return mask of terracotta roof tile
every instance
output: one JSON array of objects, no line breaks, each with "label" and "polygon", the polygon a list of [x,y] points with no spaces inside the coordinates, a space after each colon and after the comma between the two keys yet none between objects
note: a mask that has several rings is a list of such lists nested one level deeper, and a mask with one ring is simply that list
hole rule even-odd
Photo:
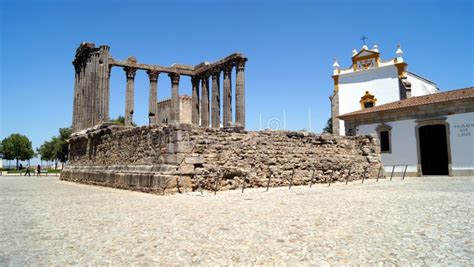
[{"label": "terracotta roof tile", "polygon": [[454,90],[433,94],[415,97],[388,103],[382,105],[369,108],[340,115],[339,118],[343,118],[346,117],[379,112],[384,111],[394,110],[404,108],[419,106],[445,102],[462,99],[470,98],[474,98],[474,87],[465,88]]}]

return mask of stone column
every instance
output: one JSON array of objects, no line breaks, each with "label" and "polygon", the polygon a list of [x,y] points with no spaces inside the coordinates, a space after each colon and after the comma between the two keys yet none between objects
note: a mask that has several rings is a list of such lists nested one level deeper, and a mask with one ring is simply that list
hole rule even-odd
[{"label": "stone column", "polygon": [[240,60],[236,62],[236,83],[235,92],[236,112],[236,124],[245,128],[245,81],[244,72],[246,59],[240,59]]},{"label": "stone column", "polygon": [[208,74],[204,73],[201,79],[202,96],[201,97],[201,126],[208,127],[209,127],[209,93],[208,78]]},{"label": "stone column", "polygon": [[197,125],[199,125],[199,115],[200,110],[199,97],[199,83],[200,79],[198,77],[194,76],[191,78],[192,86],[192,106],[191,104],[192,112],[192,124]]},{"label": "stone column", "polygon": [[126,67],[124,69],[127,78],[126,91],[126,95],[125,116],[125,126],[132,126],[133,121],[134,105],[134,80],[136,72],[136,68]]},{"label": "stone column", "polygon": [[156,71],[151,71],[150,69],[147,73],[149,77],[150,84],[149,97],[149,115],[148,113],[149,119],[149,125],[156,124],[157,116],[157,83],[158,77],[160,72]]},{"label": "stone column", "polygon": [[212,119],[212,128],[219,128],[220,126],[220,88],[219,84],[220,74],[220,70],[221,69],[217,68],[212,70],[212,101],[211,105]]},{"label": "stone column", "polygon": [[170,73],[169,76],[171,80],[172,86],[171,100],[170,113],[170,123],[179,123],[180,119],[179,117],[180,113],[179,92],[179,86],[180,74]]},{"label": "stone column", "polygon": [[227,127],[232,125],[232,99],[231,78],[231,72],[233,67],[232,64],[227,64],[224,68],[224,79],[223,84],[224,82],[223,95],[223,124],[226,128]]}]

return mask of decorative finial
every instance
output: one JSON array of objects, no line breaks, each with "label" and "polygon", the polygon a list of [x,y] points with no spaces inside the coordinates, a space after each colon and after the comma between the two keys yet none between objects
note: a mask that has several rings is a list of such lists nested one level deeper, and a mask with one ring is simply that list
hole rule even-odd
[{"label": "decorative finial", "polygon": [[334,69],[338,69],[340,66],[338,63],[337,59],[335,58],[334,57],[334,62],[332,66],[333,66]]},{"label": "decorative finial", "polygon": [[373,51],[378,53],[379,51],[377,43],[374,43],[372,51]]},{"label": "decorative finial", "polygon": [[396,51],[397,58],[397,62],[403,62],[403,51],[402,51],[400,43],[397,44],[398,49]]},{"label": "decorative finial", "polygon": [[352,56],[355,56],[357,54],[357,50],[354,48],[352,51]]},{"label": "decorative finial", "polygon": [[403,51],[402,51],[400,43],[397,44],[397,48],[396,52],[397,56],[399,56],[403,55]]}]

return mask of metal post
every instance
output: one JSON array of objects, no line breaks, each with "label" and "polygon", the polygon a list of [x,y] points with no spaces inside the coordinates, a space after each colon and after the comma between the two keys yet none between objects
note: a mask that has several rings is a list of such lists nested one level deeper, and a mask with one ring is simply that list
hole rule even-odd
[{"label": "metal post", "polygon": [[293,168],[292,173],[290,180],[289,189],[291,189],[293,181],[293,177],[294,177],[295,170]]},{"label": "metal post", "polygon": [[402,180],[404,180],[408,165],[405,165],[405,168],[403,173]]},{"label": "metal post", "polygon": [[274,174],[270,174],[269,177],[267,185],[266,191],[268,191],[270,186],[271,178],[273,175]]},{"label": "metal post", "polygon": [[218,176],[216,176],[215,183],[214,191],[214,195],[216,195],[217,190]]},{"label": "metal post", "polygon": [[346,186],[348,183],[351,170],[351,168],[349,168],[348,174],[346,176]]},{"label": "metal post", "polygon": [[367,168],[365,168],[364,171],[362,178],[361,184],[362,183],[363,185],[367,172]]},{"label": "metal post", "polygon": [[310,189],[312,187],[314,176],[315,170],[313,167],[313,170],[310,183]]},{"label": "metal post", "polygon": [[333,176],[334,171],[332,171],[330,175],[330,177],[328,185],[329,187],[331,184],[331,183]]},{"label": "metal post", "polygon": [[382,167],[381,165],[379,168],[378,174],[376,180],[376,182],[378,182]]},{"label": "metal post", "polygon": [[247,175],[243,178],[242,191],[241,193],[244,193],[244,190],[245,188]]},{"label": "metal post", "polygon": [[392,181],[394,170],[396,166],[395,164],[392,169],[391,176],[390,177],[390,181]]}]

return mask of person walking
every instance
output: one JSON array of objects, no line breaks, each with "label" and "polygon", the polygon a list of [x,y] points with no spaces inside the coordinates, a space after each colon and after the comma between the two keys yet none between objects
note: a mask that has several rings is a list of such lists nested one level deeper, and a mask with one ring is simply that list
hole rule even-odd
[{"label": "person walking", "polygon": [[25,169],[25,173],[24,175],[25,177],[28,173],[28,176],[31,176],[30,171],[30,165],[28,164]]},{"label": "person walking", "polygon": [[23,167],[22,163],[20,163],[18,168],[20,176],[22,175],[22,171]]},{"label": "person walking", "polygon": [[41,167],[38,163],[36,170],[37,172],[37,176],[40,176],[41,172]]}]

